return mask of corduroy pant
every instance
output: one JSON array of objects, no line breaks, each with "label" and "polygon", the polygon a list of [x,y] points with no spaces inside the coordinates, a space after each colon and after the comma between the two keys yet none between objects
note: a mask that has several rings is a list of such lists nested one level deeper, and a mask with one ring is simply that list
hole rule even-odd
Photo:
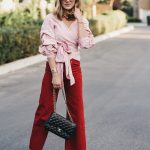
[{"label": "corduroy pant", "polygon": [[[77,126],[76,131],[74,136],[70,139],[65,140],[65,144],[64,149],[67,150],[86,150],[86,133],[85,126],[84,113],[84,109],[82,87],[82,73],[80,65],[80,61],[79,61],[75,59],[71,59],[70,61],[73,74],[73,75],[75,79],[75,84],[71,86],[70,85],[69,79],[66,78],[65,71],[64,72],[64,84],[67,103],[69,110],[74,122],[75,122]],[[43,150],[44,144],[46,140],[48,133],[48,132],[43,126],[44,121],[48,119],[49,115],[54,111],[53,94],[52,89],[53,89],[52,80],[52,76],[48,62],[46,62],[46,66],[44,76],[42,81],[41,94],[40,92],[39,104],[35,113],[30,141],[29,146],[30,150]],[[56,100],[58,97],[59,89],[56,89]],[[66,113],[66,117],[69,118],[68,113]],[[65,69],[65,64],[64,66],[64,71]],[[53,150],[53,149],[54,148],[50,149]]]}]

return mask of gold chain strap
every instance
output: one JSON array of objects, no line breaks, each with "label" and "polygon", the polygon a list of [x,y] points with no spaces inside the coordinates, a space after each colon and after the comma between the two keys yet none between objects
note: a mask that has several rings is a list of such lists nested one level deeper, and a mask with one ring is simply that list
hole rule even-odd
[{"label": "gold chain strap", "polygon": [[[64,101],[65,99],[66,108],[70,119],[73,123],[73,120],[70,113],[68,108],[65,94],[64,89],[64,84],[62,90]],[[54,110],[56,113],[56,95],[55,88],[53,88],[53,92],[54,104]],[[55,33],[55,24],[54,26],[54,35]],[[56,39],[56,34],[55,36],[55,41]]]},{"label": "gold chain strap", "polygon": [[[65,97],[64,85],[62,89],[63,96],[66,106],[66,108],[70,119],[73,123],[73,120],[69,111],[67,104],[66,95]],[[53,92],[54,104],[54,110],[56,113],[56,95],[55,88],[53,88]]]}]

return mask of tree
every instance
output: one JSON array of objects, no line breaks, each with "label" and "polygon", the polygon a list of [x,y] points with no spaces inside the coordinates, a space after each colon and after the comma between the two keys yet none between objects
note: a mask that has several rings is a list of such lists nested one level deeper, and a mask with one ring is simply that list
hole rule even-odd
[{"label": "tree", "polygon": [[139,0],[133,0],[133,4],[134,14],[135,17],[139,17]]}]

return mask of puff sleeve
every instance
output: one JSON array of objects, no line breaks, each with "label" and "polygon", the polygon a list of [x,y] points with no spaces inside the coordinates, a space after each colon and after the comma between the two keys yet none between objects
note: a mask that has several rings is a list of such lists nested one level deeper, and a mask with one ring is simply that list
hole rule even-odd
[{"label": "puff sleeve", "polygon": [[84,28],[88,33],[88,36],[84,37],[80,37],[78,40],[78,44],[80,48],[86,48],[86,49],[91,47],[95,44],[94,37],[89,27],[89,21],[85,18],[83,18],[83,22]]},{"label": "puff sleeve", "polygon": [[40,34],[40,39],[41,43],[39,47],[39,51],[38,49],[39,53],[40,53],[45,56],[47,56],[47,58],[50,57],[55,57],[56,55],[57,49],[56,51],[57,47],[57,44],[55,38],[54,28],[54,24],[50,17],[51,17],[50,14],[46,16],[41,27]]}]

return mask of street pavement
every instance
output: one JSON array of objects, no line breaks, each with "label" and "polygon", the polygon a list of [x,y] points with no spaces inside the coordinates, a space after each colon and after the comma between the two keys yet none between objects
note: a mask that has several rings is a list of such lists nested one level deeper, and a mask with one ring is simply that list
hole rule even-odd
[{"label": "street pavement", "polygon": [[[137,27],[135,30],[130,32],[99,43],[90,49],[81,49],[81,63],[83,78],[83,89],[85,112],[86,131],[87,139],[87,150],[150,150],[150,28],[142,27]],[[0,103],[1,101],[0,110],[0,150],[28,150],[28,145],[35,111],[38,105],[38,101],[40,94],[42,80],[45,68],[45,62],[44,62],[0,76]],[[43,150],[64,150],[64,140],[58,137],[53,134],[49,133]],[[57,105],[57,112],[65,116],[65,105],[62,97],[62,93],[60,92]]]}]

